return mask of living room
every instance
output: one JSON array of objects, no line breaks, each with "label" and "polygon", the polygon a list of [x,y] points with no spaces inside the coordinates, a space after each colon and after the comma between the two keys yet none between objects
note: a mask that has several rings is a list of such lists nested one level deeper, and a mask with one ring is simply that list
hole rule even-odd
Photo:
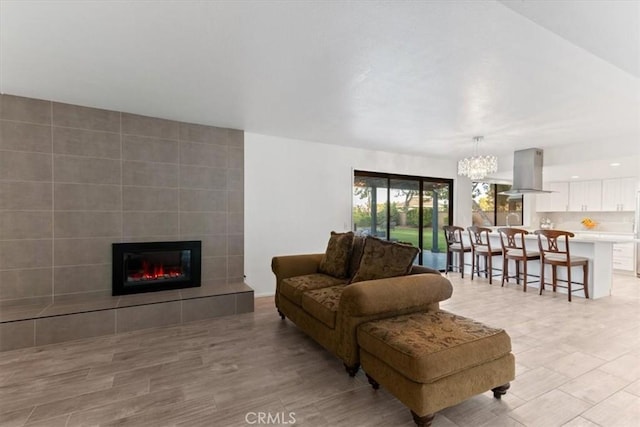
[{"label": "living room", "polygon": [[[545,149],[545,176],[552,180],[570,179],[573,165],[599,179],[617,176],[639,176],[637,74],[582,47],[569,34],[560,35],[505,2],[447,5],[437,2],[419,2],[395,10],[386,3],[353,4],[309,2],[306,7],[253,2],[240,6],[206,2],[183,8],[169,2],[112,7],[99,1],[88,5],[49,3],[2,2],[2,93],[58,105],[97,110],[167,122],[221,129],[234,137],[232,175],[223,216],[218,207],[197,205],[196,190],[219,191],[219,187],[192,187],[193,203],[184,209],[162,209],[141,202],[104,209],[89,222],[71,223],[75,216],[55,211],[87,211],[86,207],[46,208],[34,227],[16,228],[24,208],[3,207],[3,241],[41,239],[36,233],[53,234],[44,274],[24,280],[26,287],[15,287],[16,270],[32,267],[2,267],[2,300],[106,290],[110,285],[108,252],[114,237],[175,236],[210,241],[206,277],[210,284],[244,280],[256,296],[255,314],[240,314],[237,325],[227,316],[196,327],[171,325],[168,334],[221,335],[208,344],[232,343],[225,352],[194,356],[205,369],[231,374],[240,366],[252,366],[244,375],[224,383],[232,392],[215,388],[217,409],[226,409],[241,418],[211,418],[216,409],[183,398],[177,411],[184,415],[193,404],[192,425],[227,419],[227,424],[248,425],[243,417],[249,412],[286,412],[295,407],[299,424],[318,425],[339,421],[356,425],[376,425],[364,417],[323,418],[322,412],[333,410],[346,386],[365,410],[376,413],[362,377],[351,383],[337,375],[341,366],[290,325],[284,330],[272,305],[275,282],[269,263],[274,255],[323,252],[331,231],[351,230],[353,169],[454,179],[454,224],[471,224],[471,180],[457,176],[456,161],[473,153],[473,135],[484,134],[483,153],[497,153],[500,165],[496,180],[510,180],[514,149],[539,146]],[[536,372],[538,383],[554,377],[551,387],[523,393],[506,408],[480,398],[436,418],[434,425],[475,425],[497,421],[537,425],[527,405],[548,394],[576,404],[569,421],[616,425],[612,420],[635,421],[636,413],[611,419],[607,398],[615,394],[631,408],[638,399],[636,368],[627,384],[619,383],[619,373],[637,359],[637,321],[631,310],[637,306],[636,278],[621,276],[610,305],[585,308],[584,316],[603,316],[602,325],[616,324],[608,310],[627,308],[620,316],[629,321],[611,343],[611,353],[595,348],[587,360],[614,364],[600,372],[604,388],[612,391],[585,408],[557,389],[579,376],[561,382],[547,366],[549,356],[536,360],[526,351],[534,347],[527,335],[544,340],[544,329],[529,318],[513,323],[473,306],[474,298],[489,305],[496,296],[461,288],[445,308],[506,328],[522,347],[522,371]],[[318,386],[324,373],[308,362],[297,366],[316,374],[303,382],[297,374],[277,379],[278,348],[264,350],[274,358],[260,364],[257,345],[269,348],[267,341],[240,329],[253,330],[254,322],[265,324],[258,334],[281,331],[292,364],[298,351],[327,368],[338,386]],[[99,257],[83,263],[95,288],[76,278],[73,287],[60,282],[55,239],[103,240]],[[23,414],[40,404],[15,405],[11,410],[17,425],[54,420],[68,422],[71,413],[94,410],[95,401],[83,408],[78,399],[73,410]],[[102,203],[146,184],[109,180],[110,168],[96,168],[96,181],[83,184],[106,190]],[[442,45],[456,54],[453,69],[442,51],[407,42],[407,38],[437,38],[442,26],[454,23],[459,42],[452,38]],[[512,292],[503,302],[516,307],[522,300],[559,322],[561,298],[544,308],[533,295]],[[120,338],[123,348],[140,350],[138,342],[162,341],[161,335],[143,329]],[[58,182],[53,157],[76,159],[82,154],[56,152],[51,140],[49,186],[79,184],[77,176]],[[3,146],[3,173],[39,168],[8,163],[28,149]],[[214,32],[220,37],[185,52],[180,50],[186,34]],[[383,406],[407,425],[413,424],[392,396],[385,394]],[[193,228],[174,232],[181,219],[153,221],[160,213],[195,219]],[[227,38],[232,30],[211,17],[252,29],[241,41]],[[220,364],[208,358],[229,352],[250,353]],[[274,392],[266,382],[289,390],[262,402],[257,394]],[[104,337],[80,344],[90,359],[91,344],[101,347],[111,341]],[[111,421],[105,408],[101,418],[72,418],[77,424]],[[120,219],[137,216],[137,230],[127,234]],[[233,300],[236,313],[253,310],[253,302]],[[83,362],[53,344],[51,357],[62,354],[82,366]],[[449,69],[457,79],[423,82]],[[247,373],[263,376],[255,394],[246,392],[253,387]],[[143,161],[146,153],[125,157],[118,151],[119,162]],[[314,390],[330,399],[301,404]],[[335,103],[336,86],[350,94],[349,100]],[[377,32],[386,14],[391,14],[389,33]],[[348,75],[340,74],[336,64],[355,62]],[[502,60],[492,65],[480,52],[492,52]],[[3,371],[1,377],[15,385],[20,376]],[[159,360],[170,368],[180,359],[173,355]],[[616,160],[624,164],[615,171],[600,165]],[[148,203],[167,203],[165,198],[148,195]],[[508,44],[501,30],[519,34]],[[347,33],[353,22],[360,23],[361,33]],[[472,283],[450,274],[455,286]],[[334,22],[333,32],[322,30],[321,22]],[[564,348],[553,356],[570,356],[577,352]],[[212,235],[224,238],[224,248],[215,246]],[[248,403],[239,409],[231,400],[245,398]],[[154,136],[160,139],[191,142],[187,138]],[[153,186],[178,192],[172,183]],[[581,351],[603,339],[582,342]],[[337,48],[350,39],[354,45],[343,51]],[[130,423],[144,423],[143,410]],[[70,245],[83,255],[93,249]],[[2,174],[4,189],[14,179]],[[506,414],[523,407],[520,418]],[[228,299],[211,303],[222,310]],[[151,160],[146,163],[173,163],[169,159]],[[87,394],[101,388],[100,384],[87,387]],[[42,359],[16,352],[14,357]],[[484,417],[481,423],[465,411]],[[442,96],[438,85],[449,88]],[[480,76],[475,84],[465,79]],[[49,395],[42,404],[56,401]],[[220,221],[229,221],[222,232]]]}]

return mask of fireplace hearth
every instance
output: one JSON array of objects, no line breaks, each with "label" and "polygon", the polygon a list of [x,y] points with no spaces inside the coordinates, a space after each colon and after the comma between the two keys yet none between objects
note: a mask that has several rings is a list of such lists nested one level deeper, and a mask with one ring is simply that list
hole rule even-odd
[{"label": "fireplace hearth", "polygon": [[120,295],[195,287],[200,286],[201,278],[201,241],[174,241],[170,242],[156,242],[116,243],[112,244],[112,295]]}]

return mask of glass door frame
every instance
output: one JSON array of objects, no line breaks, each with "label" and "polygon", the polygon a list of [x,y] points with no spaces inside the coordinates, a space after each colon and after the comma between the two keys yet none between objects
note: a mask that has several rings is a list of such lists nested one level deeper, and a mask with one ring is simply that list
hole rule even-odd
[{"label": "glass door frame", "polygon": [[[423,262],[423,251],[424,243],[423,238],[424,222],[424,191],[425,183],[438,183],[447,184],[449,188],[448,211],[448,224],[441,225],[453,225],[454,180],[449,178],[428,177],[412,175],[406,175],[366,171],[358,170],[354,169],[352,179],[352,194],[356,177],[361,177],[382,179],[386,180],[386,227],[385,240],[389,240],[391,235],[391,180],[417,181],[419,185],[418,195],[419,197],[418,207],[419,211],[418,216],[418,243],[421,250],[418,257],[418,262],[421,266]],[[351,221],[353,225],[353,204],[350,212],[352,216]],[[437,216],[437,206],[434,212]],[[438,234],[441,231],[437,230]]]}]

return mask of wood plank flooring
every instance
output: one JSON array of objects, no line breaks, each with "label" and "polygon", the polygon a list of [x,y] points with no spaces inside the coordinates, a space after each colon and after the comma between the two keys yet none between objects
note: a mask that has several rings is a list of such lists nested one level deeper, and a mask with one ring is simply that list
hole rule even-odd
[{"label": "wood plank flooring", "polygon": [[[340,362],[303,334],[290,321],[280,321],[270,298],[257,298],[255,312],[180,325],[0,353],[0,426],[75,426],[98,425],[159,426],[258,426],[261,412],[263,424],[311,426],[414,426],[409,411],[383,389],[374,392],[361,371],[354,379],[347,376]],[[454,288],[453,297],[442,304],[442,308],[507,330],[511,337],[517,364],[517,378],[501,401],[493,399],[489,392],[437,413],[433,426],[587,426],[640,427],[640,278],[619,275],[614,280],[613,297],[586,301],[579,297],[568,303],[565,295],[537,294],[535,288],[524,294],[518,285],[489,285],[486,279],[469,280],[450,273]]]}]

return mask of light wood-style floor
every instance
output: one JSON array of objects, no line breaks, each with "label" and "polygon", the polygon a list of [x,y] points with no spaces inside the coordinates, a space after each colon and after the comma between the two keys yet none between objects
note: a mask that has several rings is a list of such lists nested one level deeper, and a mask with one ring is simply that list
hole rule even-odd
[{"label": "light wood-style floor", "polygon": [[[414,426],[409,411],[383,389],[373,392],[361,371],[354,379],[345,374],[341,362],[310,340],[290,322],[279,320],[271,298],[258,298],[255,312],[182,325],[0,353],[0,426],[75,426],[79,425],[182,426],[208,426],[290,425],[309,426]],[[616,276],[613,297],[586,301],[579,297],[568,303],[565,295],[554,295],[549,291],[540,297],[534,288],[525,294],[515,283],[502,288],[483,279],[469,280],[450,273],[454,288],[453,297],[441,305],[445,309],[507,330],[511,337],[517,362],[517,378],[501,401],[493,399],[489,392],[437,413],[433,426],[463,426],[640,426],[640,279],[630,276]]]}]

